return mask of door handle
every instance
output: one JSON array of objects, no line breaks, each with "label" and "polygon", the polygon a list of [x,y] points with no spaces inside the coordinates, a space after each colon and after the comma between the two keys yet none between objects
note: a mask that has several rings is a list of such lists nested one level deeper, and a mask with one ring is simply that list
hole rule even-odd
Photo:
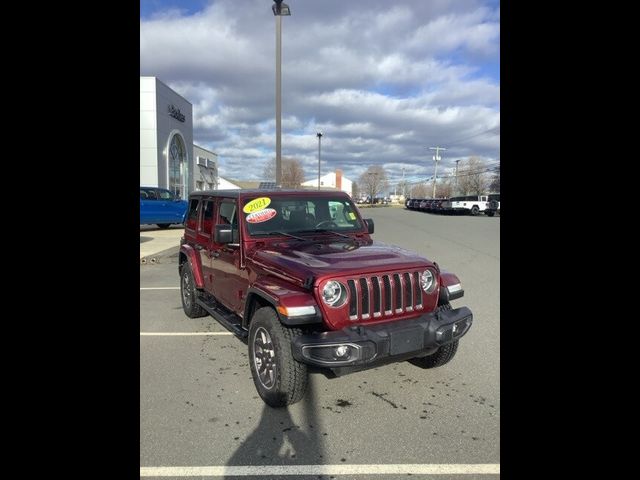
[{"label": "door handle", "polygon": [[202,250],[204,247],[202,245],[196,244],[195,247],[196,250]]},{"label": "door handle", "polygon": [[210,256],[214,258],[218,258],[220,256],[220,252],[218,251],[214,251],[213,253],[212,251]]}]

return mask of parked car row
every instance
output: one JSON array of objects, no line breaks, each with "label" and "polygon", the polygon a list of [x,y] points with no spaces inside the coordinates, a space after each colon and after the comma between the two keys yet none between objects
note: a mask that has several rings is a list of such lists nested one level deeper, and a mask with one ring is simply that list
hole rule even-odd
[{"label": "parked car row", "polygon": [[390,203],[391,203],[391,201],[389,197],[374,197],[372,202],[370,196],[363,196],[361,197],[356,199],[356,203],[359,204],[381,204],[386,205]]},{"label": "parked car row", "polygon": [[477,215],[481,213],[486,213],[489,217],[499,213],[500,194],[488,194],[490,195],[466,196],[453,197],[448,199],[444,198],[429,199],[413,198],[406,200],[405,205],[406,209],[435,213],[454,215],[464,215],[466,214]]}]

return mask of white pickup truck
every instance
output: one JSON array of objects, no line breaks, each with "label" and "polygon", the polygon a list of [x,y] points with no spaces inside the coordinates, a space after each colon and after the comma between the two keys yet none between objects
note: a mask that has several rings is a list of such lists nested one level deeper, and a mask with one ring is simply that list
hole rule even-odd
[{"label": "white pickup truck", "polygon": [[472,215],[477,215],[484,212],[488,209],[491,200],[496,200],[499,202],[500,198],[500,194],[491,194],[487,195],[477,195],[453,197],[448,200],[449,206],[453,212],[462,213],[469,213]]},{"label": "white pickup truck", "polygon": [[470,213],[473,215],[477,215],[485,210],[487,207],[489,200],[487,195],[473,195],[471,196],[466,196],[452,197],[449,201],[451,210],[456,213]]}]

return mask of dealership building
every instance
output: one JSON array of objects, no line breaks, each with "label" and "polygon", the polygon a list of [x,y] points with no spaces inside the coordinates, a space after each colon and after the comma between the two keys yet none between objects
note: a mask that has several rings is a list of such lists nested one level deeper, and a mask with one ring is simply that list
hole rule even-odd
[{"label": "dealership building", "polygon": [[218,181],[218,161],[215,153],[193,144],[193,108],[190,102],[155,77],[140,76],[140,185],[167,188],[185,200],[193,190],[217,189]]}]

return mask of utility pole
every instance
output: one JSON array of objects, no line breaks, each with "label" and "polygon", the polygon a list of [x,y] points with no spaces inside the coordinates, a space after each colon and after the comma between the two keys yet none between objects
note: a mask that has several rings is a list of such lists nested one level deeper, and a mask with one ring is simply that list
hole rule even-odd
[{"label": "utility pole", "polygon": [[441,159],[442,158],[438,155],[440,150],[444,151],[447,149],[442,147],[437,146],[435,147],[430,147],[428,148],[432,150],[436,150],[436,155],[432,157],[435,162],[434,178],[433,183],[433,198],[436,198],[436,191],[437,171],[437,167],[438,163]]},{"label": "utility pole", "polygon": [[405,189],[406,186],[405,181],[405,167],[402,167],[402,195],[404,200],[406,198]]},{"label": "utility pole", "polygon": [[460,160],[459,158],[458,160],[456,160],[455,180],[455,184],[456,196],[458,192],[458,164]]},{"label": "utility pole", "polygon": [[322,132],[317,132],[318,142],[318,190],[320,190],[321,180],[320,182],[321,174],[321,139],[323,135]]}]

